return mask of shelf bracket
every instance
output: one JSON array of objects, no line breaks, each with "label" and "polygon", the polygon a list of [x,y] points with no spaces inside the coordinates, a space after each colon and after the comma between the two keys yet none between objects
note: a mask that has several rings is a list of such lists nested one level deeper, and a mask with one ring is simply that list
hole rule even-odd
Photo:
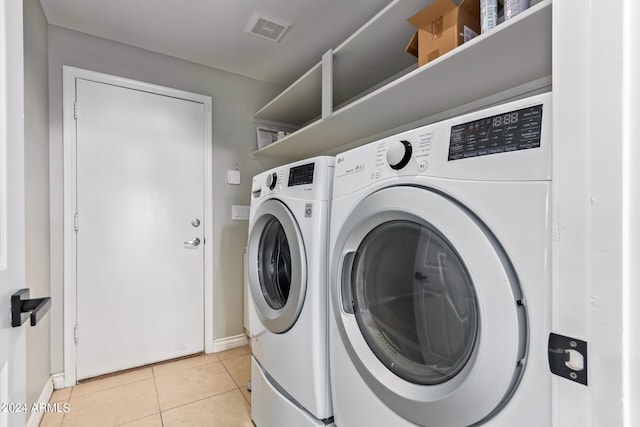
[{"label": "shelf bracket", "polygon": [[322,118],[324,119],[330,116],[333,112],[333,50],[329,49],[322,57]]}]

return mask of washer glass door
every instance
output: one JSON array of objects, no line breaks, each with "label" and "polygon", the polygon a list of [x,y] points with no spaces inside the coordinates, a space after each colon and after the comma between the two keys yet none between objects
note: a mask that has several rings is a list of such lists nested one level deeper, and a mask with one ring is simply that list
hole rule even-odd
[{"label": "washer glass door", "polygon": [[248,262],[249,286],[258,317],[264,326],[272,332],[277,333],[287,332],[295,323],[303,306],[306,293],[307,273],[306,256],[302,236],[294,216],[286,205],[278,199],[269,199],[258,205],[255,211],[254,219],[250,226],[248,248]]},{"label": "washer glass door", "polygon": [[528,340],[526,310],[517,275],[497,239],[483,222],[461,203],[439,191],[413,186],[399,186],[381,189],[365,197],[351,210],[336,233],[331,268],[331,304],[339,335],[352,363],[366,384],[381,401],[401,416],[418,425],[449,427],[472,425],[486,421],[501,410],[517,387],[525,367]]},{"label": "washer glass door", "polygon": [[393,366],[395,374],[415,384],[440,384],[456,376],[467,363],[475,345],[478,326],[477,302],[471,280],[462,261],[446,238],[430,226],[406,220],[397,220],[383,223],[372,230],[364,239],[356,252],[352,272],[351,282],[356,320],[370,348],[385,365]]}]

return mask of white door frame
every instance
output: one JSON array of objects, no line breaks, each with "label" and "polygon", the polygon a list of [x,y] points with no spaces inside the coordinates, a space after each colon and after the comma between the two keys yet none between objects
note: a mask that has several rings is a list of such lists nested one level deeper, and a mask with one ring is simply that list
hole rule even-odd
[{"label": "white door frame", "polygon": [[15,328],[11,327],[9,311],[11,294],[21,288],[25,288],[25,242],[24,131],[24,78],[23,5],[22,1],[0,0],[0,399],[3,406],[0,410],[0,427],[6,427],[25,424],[28,415],[22,410],[26,405],[27,387],[26,372],[27,368],[26,341],[28,324]]},{"label": "white door frame", "polygon": [[63,285],[64,295],[63,321],[64,349],[64,387],[76,385],[76,371],[77,356],[73,330],[77,322],[76,237],[74,229],[74,214],[76,207],[76,129],[74,114],[74,107],[76,96],[75,80],[79,78],[191,101],[204,104],[206,113],[204,124],[205,128],[204,189],[204,238],[206,243],[204,247],[204,350],[208,353],[213,351],[213,262],[212,247],[213,205],[212,196],[213,176],[212,169],[213,161],[212,138],[212,97],[165,87],[91,71],[68,66],[63,66],[63,117],[64,197],[63,231],[64,239]]}]

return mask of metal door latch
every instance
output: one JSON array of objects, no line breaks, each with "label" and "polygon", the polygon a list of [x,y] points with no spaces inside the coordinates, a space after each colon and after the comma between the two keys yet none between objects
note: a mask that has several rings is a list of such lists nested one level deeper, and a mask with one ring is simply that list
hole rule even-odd
[{"label": "metal door latch", "polygon": [[187,241],[184,242],[184,245],[189,245],[195,247],[199,246],[201,242],[201,240],[197,237],[194,238],[194,239]]},{"label": "metal door latch", "polygon": [[553,374],[560,376],[581,384],[587,385],[587,342],[573,338],[552,333],[549,335],[548,348],[548,357],[550,369]]},{"label": "metal door latch", "polygon": [[31,319],[30,326],[35,326],[49,310],[51,306],[51,297],[29,299],[29,289],[25,288],[18,291],[11,296],[11,323],[12,327],[19,327],[29,318]]}]

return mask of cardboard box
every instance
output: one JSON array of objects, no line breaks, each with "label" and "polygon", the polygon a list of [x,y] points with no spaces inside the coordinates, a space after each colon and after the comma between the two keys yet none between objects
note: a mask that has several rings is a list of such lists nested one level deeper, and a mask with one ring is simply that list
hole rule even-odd
[{"label": "cardboard box", "polygon": [[[480,15],[479,0],[463,0],[461,4],[459,0],[436,0],[432,4],[408,19],[407,21],[418,29],[417,46],[419,67],[424,65],[476,36],[480,33]],[[407,52],[411,52],[416,46],[412,46],[413,38],[407,47]]]},{"label": "cardboard box", "polygon": [[278,140],[278,134],[279,130],[278,129],[262,126],[257,126],[257,141],[258,149],[262,149],[269,145]]}]

